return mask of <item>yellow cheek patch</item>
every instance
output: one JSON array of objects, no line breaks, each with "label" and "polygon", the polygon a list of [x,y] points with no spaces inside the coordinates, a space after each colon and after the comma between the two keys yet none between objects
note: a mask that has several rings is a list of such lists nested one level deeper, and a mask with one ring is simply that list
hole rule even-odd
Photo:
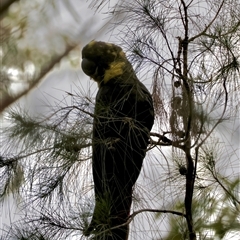
[{"label": "yellow cheek patch", "polygon": [[89,47],[93,46],[93,45],[97,42],[93,40],[89,43],[88,44]]},{"label": "yellow cheek patch", "polygon": [[105,71],[104,77],[103,79],[104,83],[106,83],[111,79],[122,74],[123,74],[123,69],[125,65],[125,63],[123,62],[114,62],[110,64],[110,68],[109,69]]},{"label": "yellow cheek patch", "polygon": [[124,52],[122,50],[119,54],[121,57],[126,58],[126,56]]}]

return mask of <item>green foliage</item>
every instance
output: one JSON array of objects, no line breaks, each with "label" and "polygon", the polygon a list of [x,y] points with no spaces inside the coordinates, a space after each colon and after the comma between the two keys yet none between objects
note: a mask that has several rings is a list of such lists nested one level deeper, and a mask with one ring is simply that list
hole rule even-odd
[{"label": "green foliage", "polygon": [[[208,239],[208,240],[221,239],[227,239],[228,234],[239,235],[240,223],[239,218],[240,204],[239,193],[240,181],[240,177],[223,177],[216,169],[216,162],[220,161],[219,150],[222,144],[214,144],[212,147],[210,143],[206,148],[202,149],[198,162],[198,169],[192,206],[192,210],[194,222],[194,228],[199,240]],[[169,218],[169,232],[166,237],[164,237],[165,240],[176,239],[188,240],[188,230],[187,225],[183,217],[171,216]],[[173,209],[180,212],[184,211],[184,203],[181,201],[177,203]],[[176,161],[176,165],[180,164],[178,159]]]},{"label": "green foliage", "polygon": [[[239,214],[239,209],[236,210],[236,209],[229,197],[228,193],[225,192],[220,188],[216,186],[211,186],[205,187],[196,191],[193,203],[192,210],[193,208],[194,222],[195,230],[199,240],[208,239],[224,239],[229,233],[238,234],[240,229]],[[169,221],[169,231],[168,235],[163,240],[178,239],[188,240],[188,232],[186,223],[183,218],[175,217],[170,216]],[[231,186],[233,191],[238,191],[240,183],[239,178],[229,182],[230,186],[225,185],[227,188]],[[178,203],[180,204],[176,204],[175,210],[180,210],[184,209],[183,203]],[[217,198],[213,193],[217,191]],[[239,202],[238,204],[238,209],[239,207]]]},{"label": "green foliage", "polygon": [[[1,182],[1,195],[3,198],[7,190],[18,191],[23,184],[24,175],[28,173],[28,181],[24,184],[30,184],[28,183],[30,177],[31,188],[36,187],[36,195],[41,198],[47,198],[53,194],[54,190],[57,190],[60,196],[64,194],[64,190],[67,186],[63,178],[70,178],[73,173],[75,166],[85,162],[84,157],[84,153],[91,145],[90,141],[91,129],[87,127],[89,122],[89,118],[83,115],[80,122],[76,122],[72,125],[68,124],[63,120],[58,119],[58,123],[51,122],[50,119],[37,119],[30,116],[27,113],[19,111],[13,111],[9,113],[9,119],[11,123],[3,133],[8,142],[8,152],[12,151],[16,152],[9,157],[2,158],[0,164],[3,170],[2,177],[8,180]],[[37,180],[41,180],[41,184],[33,184]],[[61,117],[65,119],[69,114],[65,115]],[[40,161],[33,161],[34,157]],[[78,156],[82,156],[80,161]]]},{"label": "green foliage", "polygon": [[[24,184],[25,180],[24,174],[24,170],[22,165],[16,161],[11,162],[7,163],[6,167],[0,172],[0,177],[2,180],[0,191],[0,199],[3,197],[7,197],[11,194],[12,194],[18,199],[20,195],[20,189],[23,184]],[[2,166],[4,160],[2,159],[0,159],[0,167],[2,167],[1,164]]]}]

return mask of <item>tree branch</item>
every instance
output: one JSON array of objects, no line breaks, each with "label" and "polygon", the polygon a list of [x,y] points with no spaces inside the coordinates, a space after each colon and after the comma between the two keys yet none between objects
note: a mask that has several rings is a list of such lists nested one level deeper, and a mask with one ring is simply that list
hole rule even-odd
[{"label": "tree branch", "polygon": [[189,39],[189,42],[193,41],[197,38],[205,34],[206,32],[210,27],[216,19],[219,14],[219,13],[222,8],[225,1],[226,0],[223,0],[216,14],[212,20],[205,28],[202,32],[196,35]]},{"label": "tree branch", "polygon": [[169,210],[153,209],[143,209],[136,211],[131,214],[128,218],[128,222],[130,218],[131,220],[132,221],[135,216],[141,213],[146,212],[161,213],[169,213],[180,216],[185,217],[186,217],[186,214],[185,214],[181,212]]},{"label": "tree branch", "polygon": [[[110,230],[116,229],[130,224],[131,221],[133,221],[134,217],[139,214],[144,212],[161,213],[168,213],[184,217],[185,217],[187,216],[183,213],[177,211],[167,210],[151,209],[142,209],[137,211],[136,211],[131,214],[128,218],[128,220],[124,223],[120,225],[110,228]],[[106,231],[103,231],[97,234],[94,235],[96,236],[101,235],[101,234],[105,232]]]},{"label": "tree branch", "polygon": [[4,15],[8,10],[12,3],[13,4],[15,2],[20,1],[18,0],[1,0],[0,7],[0,18],[1,20],[4,16]]},{"label": "tree branch", "polygon": [[160,139],[158,141],[154,141],[154,140],[150,138],[151,144],[155,145],[166,146],[173,146],[178,148],[183,149],[183,146],[179,144],[184,142],[184,140],[177,141],[173,141],[165,136],[158,133],[150,132],[150,136],[157,137]]},{"label": "tree branch", "polygon": [[32,90],[47,74],[48,73],[53,69],[56,64],[60,62],[62,58],[69,54],[70,51],[74,49],[77,45],[78,44],[73,44],[75,45],[68,45],[65,51],[61,54],[53,57],[51,62],[46,64],[42,69],[40,74],[34,79],[31,81],[29,87],[25,90],[19,93],[18,95],[14,96],[7,96],[2,99],[0,105],[0,113],[3,111],[13,103]]}]

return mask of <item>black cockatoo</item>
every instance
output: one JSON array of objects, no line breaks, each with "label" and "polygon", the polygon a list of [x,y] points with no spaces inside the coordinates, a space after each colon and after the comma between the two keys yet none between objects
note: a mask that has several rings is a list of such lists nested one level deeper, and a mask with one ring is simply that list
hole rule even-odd
[{"label": "black cockatoo", "polygon": [[[149,142],[149,133],[152,127],[154,120],[154,112],[151,94],[147,89],[138,79],[130,63],[121,48],[114,44],[104,42],[92,41],[82,49],[82,68],[85,74],[89,76],[98,83],[99,90],[97,94],[94,115],[92,145],[92,162],[95,197],[95,207],[91,223],[85,233],[86,235],[95,234],[94,239],[121,240],[126,240],[128,237],[128,227],[126,223],[129,215],[132,201],[132,194],[134,185],[139,175]],[[125,225],[120,227],[115,227],[119,225]]]}]

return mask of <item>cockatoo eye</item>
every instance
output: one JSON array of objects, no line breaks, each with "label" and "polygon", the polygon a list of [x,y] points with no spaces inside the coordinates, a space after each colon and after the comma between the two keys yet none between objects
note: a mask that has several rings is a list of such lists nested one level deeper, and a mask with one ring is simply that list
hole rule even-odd
[{"label": "cockatoo eye", "polygon": [[82,61],[81,66],[84,73],[89,76],[93,76],[96,72],[97,68],[97,66],[94,62],[89,60],[85,58],[83,58]]}]

